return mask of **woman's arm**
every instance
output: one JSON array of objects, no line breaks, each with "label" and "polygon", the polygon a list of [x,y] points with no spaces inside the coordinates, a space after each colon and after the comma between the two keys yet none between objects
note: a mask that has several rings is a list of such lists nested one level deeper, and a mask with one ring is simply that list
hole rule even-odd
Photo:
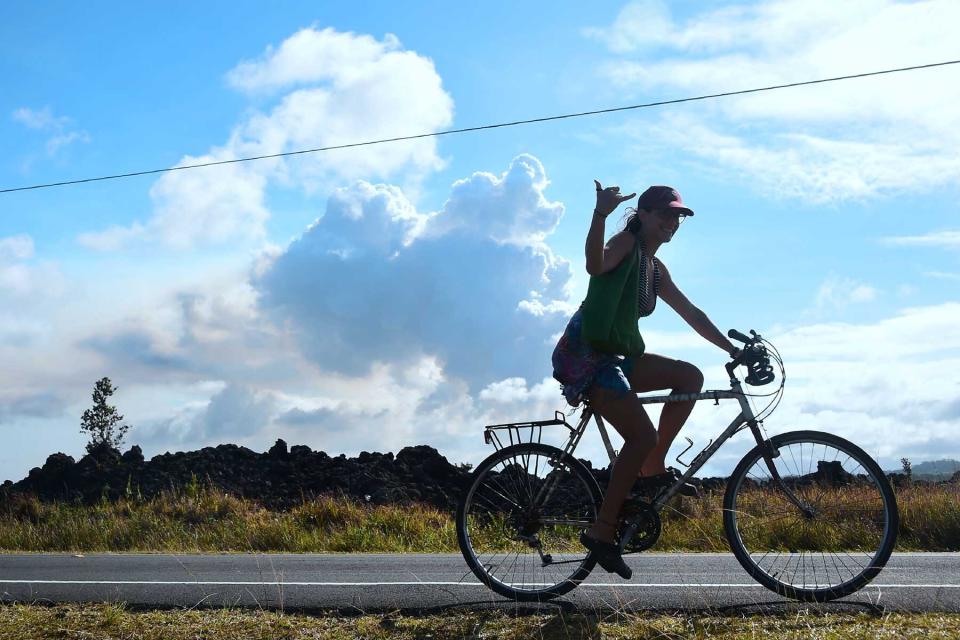
[{"label": "woman's arm", "polygon": [[598,275],[614,269],[633,247],[634,240],[631,234],[623,232],[614,235],[607,244],[603,244],[605,221],[606,217],[616,209],[619,204],[634,197],[635,193],[625,196],[621,196],[619,187],[614,186],[603,189],[598,181],[595,181],[597,192],[597,201],[585,245],[586,269],[590,275]]},{"label": "woman's arm", "polygon": [[665,265],[661,261],[657,260],[660,267],[661,274],[659,286],[659,295],[665,301],[699,334],[708,341],[722,349],[730,355],[737,349],[711,321],[704,312],[690,302],[688,298],[676,287]]}]

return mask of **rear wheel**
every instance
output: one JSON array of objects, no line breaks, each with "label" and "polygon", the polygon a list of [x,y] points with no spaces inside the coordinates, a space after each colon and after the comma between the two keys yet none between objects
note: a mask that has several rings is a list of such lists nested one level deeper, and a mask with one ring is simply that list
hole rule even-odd
[{"label": "rear wheel", "polygon": [[743,567],[761,584],[784,596],[801,600],[823,602],[848,595],[860,589],[876,576],[888,560],[896,541],[899,518],[894,493],[885,475],[875,461],[857,446],[835,435],[813,431],[798,431],[777,435],[769,441],[778,453],[772,460],[776,473],[772,473],[764,457],[768,444],[758,445],[743,458],[729,480],[724,499],[724,529],[733,552]]},{"label": "rear wheel", "polygon": [[582,463],[554,447],[537,443],[527,443],[507,447],[496,452],[479,464],[473,475],[473,482],[458,507],[456,525],[459,546],[469,567],[482,582],[501,595],[517,600],[532,601],[549,599],[569,592],[588,576],[596,562],[579,542],[579,534],[594,523],[601,498],[600,488],[591,473]]}]

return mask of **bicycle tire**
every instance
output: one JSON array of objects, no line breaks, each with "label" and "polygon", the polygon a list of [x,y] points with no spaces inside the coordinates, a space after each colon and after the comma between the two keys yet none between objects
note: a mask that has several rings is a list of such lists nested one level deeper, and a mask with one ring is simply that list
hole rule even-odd
[{"label": "bicycle tire", "polygon": [[[749,478],[754,469],[770,473],[763,458],[767,443],[756,446],[744,456],[729,479],[723,501],[725,534],[736,558],[752,577],[767,588],[783,596],[803,601],[825,602],[854,593],[872,580],[886,564],[895,546],[899,522],[899,514],[893,490],[880,466],[859,447],[833,434],[811,431],[796,431],[776,435],[768,441],[780,452],[773,461],[784,482],[812,510],[806,514],[789,500],[771,476]],[[761,522],[751,512],[757,512],[767,520],[769,533],[760,526],[744,540],[751,522]],[[825,574],[838,576],[821,584],[817,554]],[[810,559],[812,585],[808,580],[806,558]],[[844,509],[850,499],[859,506]],[[787,555],[786,561],[778,566],[779,555]],[[779,504],[784,511],[769,511]],[[775,554],[769,564],[764,563],[771,554]]]},{"label": "bicycle tire", "polygon": [[[586,529],[594,521],[602,499],[601,491],[593,475],[580,461],[555,447],[538,443],[525,443],[506,447],[493,453],[476,467],[470,487],[459,503],[456,516],[456,528],[459,547],[467,564],[480,581],[499,594],[517,601],[544,601],[568,593],[589,575],[595,565],[595,558],[577,541],[579,530]],[[570,571],[539,571],[540,580],[515,582],[508,579],[507,570],[500,571],[492,564],[503,544],[521,547],[518,536],[534,530],[533,537],[557,547],[545,549],[548,554],[558,553],[562,561],[539,568],[570,567]],[[529,515],[535,512],[530,497],[537,485],[558,471],[571,477],[556,476],[558,487],[547,504],[539,505],[540,509],[563,509],[562,518],[575,523],[559,525],[554,535],[546,535],[548,524]],[[530,549],[523,557],[515,550],[512,565],[537,570],[541,557],[534,546],[524,542]],[[488,498],[489,492],[510,499],[514,505]],[[504,535],[499,539],[493,536],[501,529]],[[521,475],[515,464],[520,464],[525,472]],[[506,477],[508,482],[495,482],[499,477]],[[540,472],[546,475],[538,480]]]}]

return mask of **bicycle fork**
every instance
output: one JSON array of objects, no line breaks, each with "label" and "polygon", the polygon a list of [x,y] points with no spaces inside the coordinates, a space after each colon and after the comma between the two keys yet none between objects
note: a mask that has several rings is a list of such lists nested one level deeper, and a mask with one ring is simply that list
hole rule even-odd
[{"label": "bicycle fork", "polygon": [[[770,439],[762,441],[763,452],[762,456],[769,472],[775,484],[783,493],[791,503],[795,506],[808,518],[812,518],[815,514],[814,510],[806,503],[798,498],[788,486],[784,482],[773,460],[780,456],[780,452],[773,444]],[[755,428],[755,423],[751,423],[750,426],[754,431],[755,434],[759,434],[759,430]]]}]

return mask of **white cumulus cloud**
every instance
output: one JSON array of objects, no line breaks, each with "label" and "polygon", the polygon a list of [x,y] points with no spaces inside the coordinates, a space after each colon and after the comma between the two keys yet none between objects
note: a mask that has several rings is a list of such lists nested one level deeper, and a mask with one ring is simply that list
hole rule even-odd
[{"label": "white cumulus cloud", "polygon": [[[277,48],[269,48],[259,59],[242,63],[226,74],[231,86],[246,91],[281,92],[265,109],[252,109],[233,130],[228,140],[203,155],[186,155],[176,166],[233,160],[434,131],[451,124],[454,105],[430,59],[405,49],[393,35],[379,41],[370,36],[309,27],[292,35]],[[431,138],[419,140],[180,171],[165,173],[150,190],[154,208],[148,221],[81,234],[78,241],[85,246],[100,250],[116,249],[136,241],[154,241],[179,249],[240,239],[262,239],[270,213],[266,195],[269,188],[299,188],[309,193],[352,181],[394,178],[414,182],[443,165]]]},{"label": "white cumulus cloud", "polygon": [[[475,173],[451,184],[450,195],[437,211],[419,211],[400,186],[356,180],[330,193],[323,215],[286,246],[268,248],[253,258],[245,271],[189,286],[172,286],[127,308],[122,317],[104,318],[71,339],[74,349],[127,387],[133,399],[128,414],[148,453],[229,441],[265,449],[275,437],[343,453],[429,443],[457,460],[476,459],[481,426],[523,417],[549,417],[565,404],[549,363],[554,340],[572,311],[568,295],[571,267],[545,244],[563,212],[562,205],[549,199],[547,173],[537,158],[521,154],[500,171]],[[246,408],[257,420],[237,422],[229,411],[210,412],[216,406]],[[155,396],[169,399],[158,412]],[[222,429],[213,424],[213,416],[225,421]]]},{"label": "white cumulus cloud", "polygon": [[[454,105],[430,59],[403,48],[393,35],[380,42],[369,36],[310,28],[295,33],[276,50],[270,49],[258,61],[242,63],[227,75],[232,85],[245,90],[268,89],[290,89],[271,111],[254,114],[236,130],[231,143],[246,154],[263,154],[340,145],[432,132],[451,124]],[[332,151],[299,157],[282,165],[284,177],[313,189],[332,178],[338,181],[389,177],[401,169],[426,173],[442,166],[433,138]]]},{"label": "white cumulus cloud", "polygon": [[542,193],[549,183],[542,165],[534,156],[524,154],[515,158],[508,170],[500,176],[485,172],[477,172],[468,178],[456,181],[442,213],[434,223],[434,233],[448,233],[452,228],[481,234],[499,242],[535,246],[554,231],[564,210],[561,204],[548,202]]},{"label": "white cumulus cloud", "polygon": [[325,214],[254,279],[262,308],[294,332],[308,357],[322,368],[350,375],[363,375],[377,362],[411,363],[426,356],[439,358],[445,374],[467,381],[473,388],[509,376],[541,377],[550,359],[545,337],[554,333],[568,307],[564,305],[571,274],[568,262],[555,256],[541,239],[555,227],[563,207],[544,198],[547,181],[540,161],[526,155],[517,157],[501,178],[481,173],[454,184],[452,194],[441,211],[426,215],[416,213],[400,192],[385,186],[360,183],[331,197]]}]

